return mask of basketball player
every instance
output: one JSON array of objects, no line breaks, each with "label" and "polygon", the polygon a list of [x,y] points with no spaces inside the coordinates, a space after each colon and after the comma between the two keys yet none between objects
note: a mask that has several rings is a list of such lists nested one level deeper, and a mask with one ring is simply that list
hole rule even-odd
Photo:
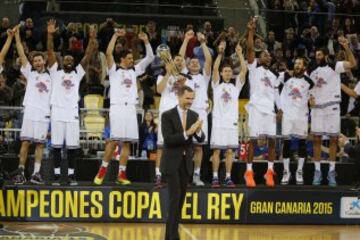
[{"label": "basketball player", "polygon": [[124,185],[131,184],[126,175],[126,165],[130,151],[130,143],[138,141],[138,130],[136,109],[136,105],[138,101],[137,78],[140,75],[144,73],[146,68],[154,59],[153,51],[149,42],[148,36],[142,32],[137,36],[144,42],[146,50],[146,57],[134,66],[133,54],[128,50],[123,50],[120,54],[120,61],[119,65],[114,62],[113,52],[116,41],[118,37],[124,37],[126,33],[124,29],[116,29],[110,41],[106,52],[108,71],[110,83],[110,110],[109,114],[110,120],[110,142],[106,145],[104,157],[100,168],[94,180],[94,184],[101,185],[106,174],[109,162],[112,158],[113,153],[119,141],[123,142],[120,157],[119,172],[118,174],[117,183]]},{"label": "basketball player", "polygon": [[[79,137],[80,132],[79,121],[79,110],[78,106],[79,94],[78,95],[80,82],[85,74],[85,68],[89,60],[89,56],[95,49],[95,33],[93,28],[90,28],[90,40],[84,56],[79,65],[74,66],[74,58],[70,55],[64,55],[62,64],[63,68],[61,69],[56,59],[54,49],[53,36],[56,31],[56,21],[52,19],[48,22],[47,30],[48,36],[47,40],[48,62],[49,70],[52,82],[53,91],[51,95],[51,141],[53,149],[53,153],[54,161],[60,163],[60,168],[61,174],[60,183],[64,184],[68,184],[68,173],[72,176],[74,175],[74,169],[73,165],[76,157],[76,151],[79,147]],[[65,143],[67,151],[67,159],[61,159],[61,153],[64,143]],[[69,170],[69,162],[71,167]]]},{"label": "basketball player", "polygon": [[314,81],[315,85],[312,91],[316,103],[311,112],[311,131],[314,136],[314,154],[315,168],[313,180],[313,185],[320,185],[322,180],[321,165],[320,166],[322,136],[326,135],[330,137],[329,156],[329,169],[327,178],[328,180],[328,185],[333,187],[337,185],[336,180],[335,164],[337,148],[337,141],[340,130],[340,112],[341,92],[341,83],[340,74],[350,70],[356,66],[356,61],[354,55],[349,47],[349,43],[347,39],[343,37],[339,37],[338,41],[345,51],[347,61],[338,61],[333,64],[329,63],[328,58],[328,53],[327,49],[318,49],[316,52],[316,64],[313,70],[310,70],[310,78]]},{"label": "basketball player", "polygon": [[299,186],[303,184],[303,167],[305,159],[307,155],[306,148],[306,140],[308,133],[308,119],[309,111],[308,104],[309,100],[313,104],[313,98],[310,98],[310,91],[314,86],[313,81],[307,76],[305,74],[307,67],[307,61],[303,58],[297,58],[295,61],[293,73],[285,72],[280,74],[279,81],[282,85],[282,89],[280,97],[279,116],[282,117],[282,134],[284,138],[283,153],[283,163],[284,167],[283,176],[281,182],[282,185],[287,185],[291,178],[291,174],[289,166],[290,160],[290,151],[291,137],[295,137],[299,139],[299,157],[296,174],[296,182]]},{"label": "basketball player", "polygon": [[238,98],[245,81],[247,69],[240,44],[236,45],[236,52],[241,64],[241,70],[234,83],[232,80],[233,70],[230,65],[225,64],[220,67],[221,60],[223,59],[226,46],[225,40],[219,44],[218,51],[218,55],[214,63],[213,72],[212,89],[213,87],[213,99],[214,105],[212,117],[212,128],[210,146],[213,150],[212,161],[213,176],[212,183],[212,187],[220,187],[218,172],[220,161],[220,151],[225,149],[225,160],[226,176],[223,184],[228,187],[236,187],[231,178],[231,173],[233,158],[233,149],[237,149],[239,145],[238,114]]},{"label": "basketball player", "polygon": [[21,72],[25,77],[27,81],[25,94],[23,102],[24,109],[24,113],[20,137],[22,141],[19,157],[20,156],[18,169],[14,179],[15,184],[24,184],[26,180],[24,174],[24,170],[29,148],[32,142],[36,144],[34,170],[30,180],[33,183],[40,184],[44,183],[40,173],[41,161],[42,161],[44,145],[45,144],[48,131],[50,118],[50,97],[52,84],[50,74],[46,69],[44,56],[42,53],[38,52],[32,55],[32,66],[29,62],[25,54],[23,46],[21,42],[20,35],[19,25],[13,29],[15,35],[17,51],[21,62]]},{"label": "basketball player", "polygon": [[248,123],[249,127],[250,142],[249,147],[247,169],[244,175],[247,187],[255,187],[254,174],[252,166],[255,145],[258,138],[267,138],[269,150],[268,169],[264,176],[267,186],[272,187],[275,185],[274,180],[274,161],[276,156],[275,151],[276,123],[275,102],[278,95],[278,74],[270,69],[271,61],[272,59],[269,52],[265,50],[259,54],[259,59],[255,59],[254,42],[254,37],[256,26],[256,20],[255,18],[248,23],[247,55],[249,72],[250,94],[250,100],[246,108],[249,115]]},{"label": "basketball player", "polygon": [[[201,144],[195,141],[194,146],[195,146],[194,153],[194,170],[193,181],[194,185],[199,186],[204,186],[204,182],[201,181],[200,176],[200,169],[203,156],[203,145],[207,144],[208,134],[208,123],[207,118],[209,106],[208,95],[208,86],[210,81],[212,60],[211,54],[206,44],[206,37],[202,33],[198,33],[197,37],[205,57],[204,69],[200,71],[201,66],[198,58],[193,58],[188,62],[187,68],[191,77],[185,84],[193,89],[195,93],[195,98],[193,103],[191,109],[197,113],[198,113],[199,117],[203,122],[202,126],[202,130],[205,135],[205,139]],[[189,42],[194,36],[194,32],[191,30],[185,34],[185,37],[179,53],[185,60],[185,55],[187,47]]]}]

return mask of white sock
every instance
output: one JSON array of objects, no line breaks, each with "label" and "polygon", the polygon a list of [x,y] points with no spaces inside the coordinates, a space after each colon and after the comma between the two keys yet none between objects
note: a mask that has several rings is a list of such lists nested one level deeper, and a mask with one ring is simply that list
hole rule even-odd
[{"label": "white sock", "polygon": [[109,164],[110,163],[103,160],[102,163],[102,165],[100,166],[107,168]]},{"label": "white sock", "polygon": [[329,173],[331,171],[335,171],[335,162],[334,161],[330,161],[329,164]]},{"label": "white sock", "polygon": [[231,173],[230,172],[226,172],[226,178],[231,178]]},{"label": "white sock", "polygon": [[200,176],[200,168],[195,168],[194,173],[196,175]]},{"label": "white sock", "polygon": [[284,158],[283,161],[284,170],[285,172],[289,172],[289,168],[290,160],[289,158]]},{"label": "white sock", "polygon": [[125,173],[126,169],[126,165],[119,165],[119,172],[122,171],[124,171]]},{"label": "white sock", "polygon": [[316,161],[314,162],[315,168],[316,171],[321,171],[321,168],[320,161]]},{"label": "white sock", "polygon": [[54,171],[55,176],[56,175],[60,175],[60,168],[55,168]]},{"label": "white sock", "polygon": [[303,158],[299,158],[298,160],[297,171],[302,171],[303,169],[305,159]]},{"label": "white sock", "polygon": [[156,166],[155,171],[156,176],[161,176],[161,173],[159,167],[157,167]]},{"label": "white sock", "polygon": [[74,173],[74,168],[69,168],[68,171],[68,175],[73,175]]},{"label": "white sock", "polygon": [[268,168],[269,170],[273,170],[274,162],[268,161]]},{"label": "white sock", "polygon": [[41,164],[42,163],[35,162],[34,165],[34,170],[33,174],[40,172]]},{"label": "white sock", "polygon": [[19,168],[23,170],[25,169],[25,166],[21,164],[19,164],[18,168]]},{"label": "white sock", "polygon": [[218,178],[218,173],[217,172],[213,172],[213,178]]},{"label": "white sock", "polygon": [[252,171],[253,170],[252,165],[252,163],[247,163],[246,167],[247,165],[247,171]]}]

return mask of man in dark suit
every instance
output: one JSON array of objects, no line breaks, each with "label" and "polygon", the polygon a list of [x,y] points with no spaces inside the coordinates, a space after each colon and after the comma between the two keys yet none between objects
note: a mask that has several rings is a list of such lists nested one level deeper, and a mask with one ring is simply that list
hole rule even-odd
[{"label": "man in dark suit", "polygon": [[[341,134],[339,137],[339,146],[344,148],[345,153],[347,153],[351,159],[352,158],[355,162],[355,170],[354,168],[356,182],[355,182],[354,186],[350,188],[351,190],[358,191],[360,190],[360,142],[359,142],[354,146],[352,145],[347,137]],[[356,134],[359,139],[360,137],[360,128],[356,128]]]},{"label": "man in dark suit", "polygon": [[178,105],[162,114],[161,123],[164,142],[163,152],[160,166],[162,174],[166,177],[168,184],[168,216],[166,224],[166,231],[165,240],[178,240],[179,239],[178,227],[181,215],[181,210],[185,199],[186,189],[192,173],[193,146],[192,138],[194,137],[200,142],[204,141],[205,137],[204,133],[201,131],[202,121],[199,119],[198,114],[191,110],[190,108],[194,99],[194,93],[192,89],[186,86],[182,86],[178,92]]}]

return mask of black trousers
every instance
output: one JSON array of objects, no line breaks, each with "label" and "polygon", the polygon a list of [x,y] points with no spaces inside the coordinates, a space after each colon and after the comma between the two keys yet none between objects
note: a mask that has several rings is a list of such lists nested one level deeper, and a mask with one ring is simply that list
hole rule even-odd
[{"label": "black trousers", "polygon": [[190,176],[187,171],[185,158],[182,160],[180,167],[175,174],[167,175],[166,176],[168,184],[168,215],[166,223],[166,229],[165,240],[176,240],[180,239],[179,237],[178,228],[181,216],[181,212],[185,199],[186,191]]}]

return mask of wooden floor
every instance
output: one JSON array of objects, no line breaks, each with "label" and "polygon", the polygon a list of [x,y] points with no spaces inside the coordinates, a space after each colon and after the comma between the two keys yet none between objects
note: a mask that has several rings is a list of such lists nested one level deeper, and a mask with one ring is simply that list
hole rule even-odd
[{"label": "wooden floor", "polygon": [[[356,240],[360,239],[360,226],[307,226],[253,225],[223,225],[185,224],[180,226],[180,239],[185,240]],[[0,239],[88,239],[86,240],[95,239],[99,240],[103,239],[118,240],[164,240],[164,224],[150,224],[128,223],[124,224],[120,223],[95,223],[91,224],[87,223],[15,223],[5,222],[4,227],[0,232]]]}]

